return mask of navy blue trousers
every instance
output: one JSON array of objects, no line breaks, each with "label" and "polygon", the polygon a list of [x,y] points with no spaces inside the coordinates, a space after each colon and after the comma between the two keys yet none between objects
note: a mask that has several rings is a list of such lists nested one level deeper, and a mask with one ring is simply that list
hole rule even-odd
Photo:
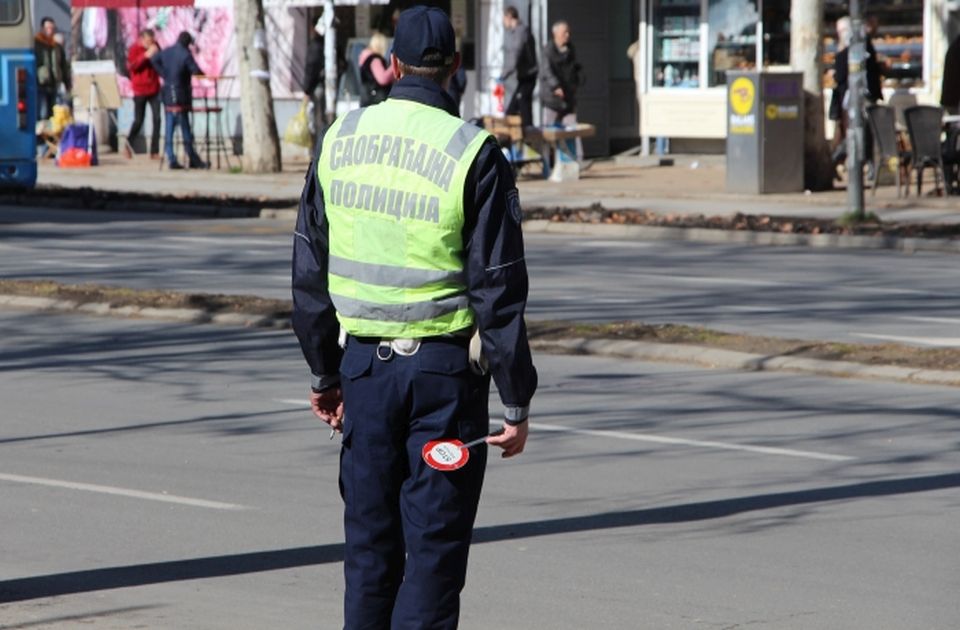
[{"label": "navy blue trousers", "polygon": [[458,627],[460,593],[464,585],[469,547],[486,465],[487,445],[472,447],[467,465],[457,471],[441,472],[428,467],[421,457],[422,445],[433,439],[458,438],[466,442],[489,432],[488,398],[490,378],[477,376],[468,367],[467,340],[441,340],[425,342],[413,357],[395,356],[384,362],[376,356],[377,344],[350,338],[341,365],[345,414],[339,485],[345,506],[345,629],[350,630],[446,630]]}]

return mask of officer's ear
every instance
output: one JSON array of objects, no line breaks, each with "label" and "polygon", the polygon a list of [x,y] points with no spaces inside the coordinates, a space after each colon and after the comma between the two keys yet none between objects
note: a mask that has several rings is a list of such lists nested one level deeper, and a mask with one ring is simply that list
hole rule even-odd
[{"label": "officer's ear", "polygon": [[442,83],[441,87],[446,91],[452,78],[456,73],[460,67],[462,60],[460,52],[455,52],[454,55],[453,63],[451,64],[449,73]]},{"label": "officer's ear", "polygon": [[399,80],[401,78],[401,74],[399,61],[396,55],[391,53],[391,69],[394,76],[395,80]]}]

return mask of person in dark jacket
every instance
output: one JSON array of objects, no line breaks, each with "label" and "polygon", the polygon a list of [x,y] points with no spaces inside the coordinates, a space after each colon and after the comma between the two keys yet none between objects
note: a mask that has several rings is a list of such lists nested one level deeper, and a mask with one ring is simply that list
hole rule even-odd
[{"label": "person in dark jacket", "polygon": [[161,93],[165,111],[165,152],[169,167],[174,170],[184,168],[177,161],[173,149],[173,139],[175,128],[180,127],[184,148],[189,159],[189,168],[206,168],[207,166],[201,159],[194,149],[192,131],[190,125],[189,115],[192,105],[192,77],[203,75],[190,49],[193,39],[189,33],[185,31],[178,36],[177,43],[152,56],[151,62],[163,81]]},{"label": "person in dark jacket", "polygon": [[[543,49],[540,68],[540,86],[541,100],[544,106],[543,122],[544,126],[551,126],[559,123],[565,126],[575,125],[577,121],[576,111],[578,90],[584,82],[582,67],[576,58],[575,49],[570,39],[570,29],[567,22],[561,20],[552,25],[552,39]],[[577,138],[577,157],[582,160],[582,142]]]},{"label": "person in dark jacket", "polygon": [[944,59],[943,68],[942,90],[940,100],[941,105],[951,114],[960,114],[960,37],[957,37],[949,46]]},{"label": "person in dark jacket", "polygon": [[[151,110],[151,138],[149,151],[151,159],[159,159],[160,107],[160,82],[158,73],[151,63],[151,58],[159,52],[153,29],[144,29],[140,34],[139,41],[131,46],[128,53],[127,68],[134,97],[134,120],[128,134],[128,141],[140,135],[148,103]],[[129,144],[125,148],[128,157],[132,157]]]},{"label": "person in dark jacket", "polygon": [[504,29],[503,53],[504,57],[503,68],[499,81],[503,83],[506,89],[507,115],[520,114],[524,128],[533,124],[533,93],[537,82],[538,68],[536,53],[536,43],[527,25],[520,20],[519,13],[515,7],[508,6],[504,9],[503,20]]},{"label": "person in dark jacket", "polygon": [[[852,39],[852,24],[849,17],[845,16],[837,20],[838,46],[834,66],[834,76],[835,84],[829,108],[829,116],[836,124],[834,136],[833,159],[837,166],[846,159],[846,135],[849,124],[848,115],[849,61],[849,49]],[[865,77],[864,106],[875,104],[883,99],[880,63],[871,36],[877,30],[876,18],[869,18],[866,23],[865,42]],[[864,115],[864,156],[872,175],[873,163],[873,140],[869,125]]]},{"label": "person in dark jacket", "polygon": [[53,113],[53,107],[57,102],[58,93],[62,85],[68,93],[72,87],[70,68],[63,45],[56,41],[57,27],[53,19],[45,16],[41,21],[41,31],[35,35],[34,49],[36,61],[38,90],[38,121],[50,118]]},{"label": "person in dark jacket", "polygon": [[[351,111],[332,125],[306,175],[293,242],[293,327],[310,370],[310,405],[317,418],[342,434],[339,486],[344,503],[344,628],[424,628],[454,630],[457,625],[471,539],[489,446],[500,447],[507,458],[522,453],[527,439],[529,404],[538,384],[523,320],[528,286],[521,227],[522,211],[511,168],[491,135],[458,119],[455,105],[444,89],[459,62],[450,20],[440,9],[417,6],[400,14],[390,65],[398,79],[384,104]],[[454,437],[479,441],[456,472],[434,470],[420,456],[430,441]],[[500,435],[489,436],[488,392],[492,376],[505,406]],[[471,336],[480,342],[488,369],[470,363]],[[418,189],[422,211],[428,197],[436,200],[436,221],[415,208]],[[438,289],[454,298],[427,299],[425,291]],[[425,169],[415,156],[431,155]],[[432,271],[442,261],[448,271]]]},{"label": "person in dark jacket", "polygon": [[364,107],[383,102],[387,97],[395,78],[389,64],[386,60],[388,41],[382,33],[374,33],[371,37],[368,45],[359,55],[360,76],[363,90],[360,96],[360,105]]},{"label": "person in dark jacket", "polygon": [[325,26],[324,19],[322,15],[317,21],[314,28],[314,33],[308,45],[302,87],[304,94],[303,100],[305,104],[313,103],[314,132],[313,137],[315,148],[320,132],[326,127],[325,78]]}]

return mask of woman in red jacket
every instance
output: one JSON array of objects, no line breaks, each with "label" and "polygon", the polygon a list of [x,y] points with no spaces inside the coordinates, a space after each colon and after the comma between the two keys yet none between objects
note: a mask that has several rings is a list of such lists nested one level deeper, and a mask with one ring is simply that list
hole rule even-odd
[{"label": "woman in red jacket", "polygon": [[[152,122],[150,150],[150,159],[159,159],[160,109],[160,82],[158,74],[151,64],[150,58],[159,51],[153,30],[145,28],[140,34],[139,41],[131,46],[128,53],[127,68],[131,80],[134,97],[135,117],[128,135],[130,141],[140,133],[148,102],[151,109]],[[129,145],[125,148],[127,157],[131,157]]]}]

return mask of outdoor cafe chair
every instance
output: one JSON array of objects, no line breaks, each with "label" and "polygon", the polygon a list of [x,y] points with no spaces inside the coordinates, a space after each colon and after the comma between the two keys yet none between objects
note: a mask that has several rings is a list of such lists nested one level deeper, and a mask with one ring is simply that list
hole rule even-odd
[{"label": "outdoor cafe chair", "polygon": [[[893,107],[878,105],[872,105],[867,108],[867,115],[872,133],[875,140],[873,162],[874,168],[873,189],[872,194],[875,196],[880,178],[881,167],[888,168],[895,173],[898,199],[901,196],[901,182],[903,181],[905,192],[909,195],[909,177],[910,153],[901,149],[896,127],[896,113]],[[904,178],[900,179],[903,172]]]},{"label": "outdoor cafe chair", "polygon": [[923,105],[907,108],[904,113],[912,150],[911,169],[917,173],[917,195],[921,196],[923,173],[926,167],[932,168],[934,172],[936,189],[939,190],[941,181],[945,181],[945,175],[940,140],[942,128],[943,111],[941,107]]}]

